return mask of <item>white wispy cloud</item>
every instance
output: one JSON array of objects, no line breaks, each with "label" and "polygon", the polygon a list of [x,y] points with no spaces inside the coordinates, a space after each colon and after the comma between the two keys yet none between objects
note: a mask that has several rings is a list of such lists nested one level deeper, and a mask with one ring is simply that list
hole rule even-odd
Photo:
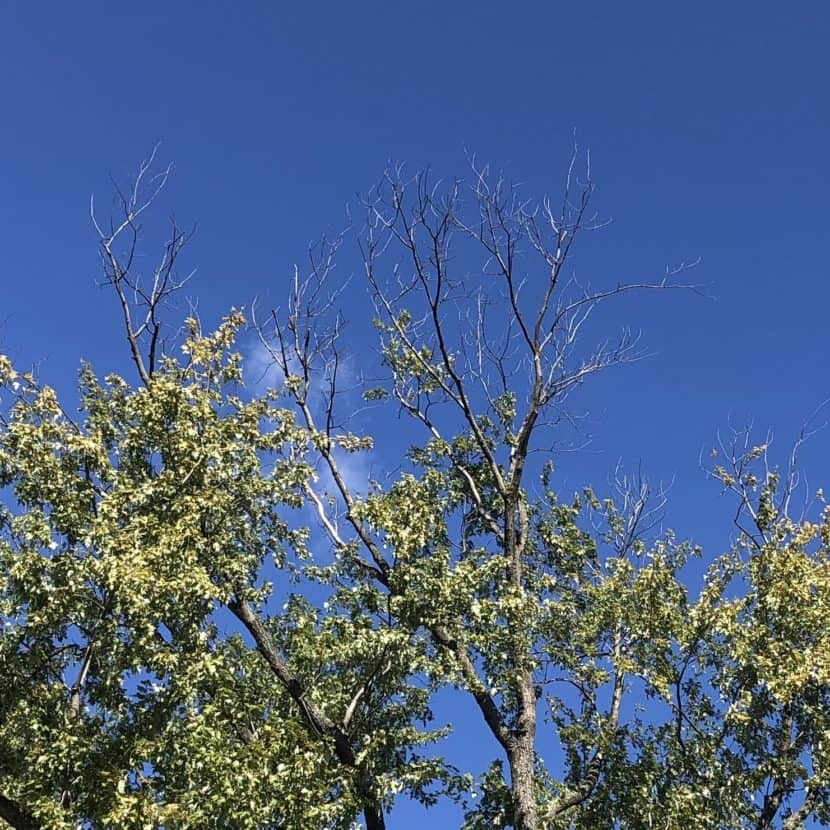
[{"label": "white wispy cloud", "polygon": [[[242,346],[244,379],[246,384],[253,394],[262,395],[267,389],[279,389],[285,383],[285,374],[275,362],[269,351],[258,338],[252,338]],[[377,474],[378,460],[374,451],[347,452],[336,448],[334,457],[341,474],[349,489],[357,494],[366,495],[370,480]],[[351,360],[345,359],[338,367],[336,408],[342,422],[348,422],[350,416],[363,406],[358,374]],[[318,424],[324,424],[328,382],[323,372],[317,372],[312,378],[309,400],[311,410]],[[337,488],[327,464],[321,458],[318,463],[316,489],[323,493],[335,494]],[[298,364],[296,371],[300,371]]]},{"label": "white wispy cloud", "polygon": [[281,387],[286,379],[282,370],[274,361],[268,350],[258,338],[252,337],[248,342],[242,344],[241,351],[243,358],[243,374],[246,385],[254,394],[262,394],[268,389]]},{"label": "white wispy cloud", "polygon": [[[374,453],[366,450],[350,453],[339,450],[334,452],[334,459],[341,476],[349,490],[356,494],[363,495],[367,493],[370,481],[376,476]],[[318,475],[317,488],[322,492],[335,494],[337,488],[327,464],[322,460],[318,466],[317,477]]]}]

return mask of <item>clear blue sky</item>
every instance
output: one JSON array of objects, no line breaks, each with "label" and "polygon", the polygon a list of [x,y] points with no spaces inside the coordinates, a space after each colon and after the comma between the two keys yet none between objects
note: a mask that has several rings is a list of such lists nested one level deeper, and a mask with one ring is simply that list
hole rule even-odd
[{"label": "clear blue sky", "polygon": [[[85,3],[0,3],[0,345],[20,363],[39,362],[40,376],[67,391],[82,355],[103,372],[127,368],[112,297],[95,286],[98,269],[87,201],[94,191],[106,205],[110,174],[123,181],[158,140],[161,158],[177,163],[167,201],[184,223],[197,221],[200,231],[187,256],[199,273],[192,287],[204,320],[214,322],[231,304],[278,303],[292,263],[303,257],[308,240],[345,225],[344,205],[376,180],[387,159],[430,164],[444,176],[464,172],[465,147],[501,166],[537,194],[557,191],[575,129],[592,156],[599,211],[614,222],[584,244],[576,266],[594,282],[655,276],[683,260],[702,259],[692,277],[717,299],[675,295],[620,304],[606,319],[641,329],[654,358],[600,380],[577,401],[592,414],[595,438],[590,451],[563,465],[564,487],[601,482],[619,456],[662,480],[675,479],[668,521],[717,552],[729,543],[722,520],[729,507],[698,470],[698,454],[730,418],[774,427],[783,451],[804,419],[828,394],[828,194],[830,190],[830,7],[824,2],[568,3],[538,2],[166,3]],[[825,431],[806,450],[811,479],[830,488],[830,438]],[[355,329],[364,322],[367,302],[358,292],[347,313]],[[398,830],[418,826],[415,813],[396,822]]]}]

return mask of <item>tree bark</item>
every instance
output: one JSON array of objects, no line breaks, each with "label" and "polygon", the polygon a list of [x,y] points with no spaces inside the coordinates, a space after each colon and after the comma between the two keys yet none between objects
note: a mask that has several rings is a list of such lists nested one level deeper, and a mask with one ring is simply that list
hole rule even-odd
[{"label": "tree bark", "polygon": [[41,825],[32,815],[16,802],[0,794],[0,818],[16,830],[40,830]]},{"label": "tree bark", "polygon": [[363,812],[367,830],[385,830],[385,820],[381,806],[376,802],[372,803],[367,803]]},{"label": "tree bark", "polygon": [[510,768],[515,830],[538,830],[539,824],[534,772],[535,756],[536,710],[536,701],[531,671],[523,671],[517,683],[519,710],[516,729],[508,751],[508,760]]},{"label": "tree bark", "polygon": [[517,741],[507,756],[511,775],[511,786],[513,802],[514,826],[515,830],[538,830],[538,812],[534,782],[534,750],[532,740],[523,737]]}]

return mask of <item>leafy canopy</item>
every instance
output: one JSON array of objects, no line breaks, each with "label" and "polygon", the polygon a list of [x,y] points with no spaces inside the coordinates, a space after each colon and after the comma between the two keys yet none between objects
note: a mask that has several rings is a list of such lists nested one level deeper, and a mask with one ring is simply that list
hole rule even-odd
[{"label": "leafy canopy", "polygon": [[[15,828],[384,828],[397,797],[457,803],[465,830],[489,828],[791,828],[830,823],[830,514],[820,495],[810,518],[790,517],[797,471],[770,467],[767,448],[737,433],[711,473],[739,504],[737,540],[715,559],[659,528],[648,484],[619,475],[611,498],[587,488],[573,496],[558,492],[550,454],[532,455],[567,393],[591,374],[628,359],[632,341],[581,353],[576,338],[594,304],[628,289],[664,288],[665,282],[590,293],[559,280],[574,239],[586,223],[590,182],[574,196],[569,175],[562,213],[532,211],[512,188],[478,170],[472,194],[478,220],[464,219],[458,184],[442,196],[423,176],[409,183],[391,174],[366,203],[369,218],[363,250],[385,375],[362,390],[370,405],[407,416],[413,427],[410,449],[387,480],[354,487],[343,460],[372,448],[372,438],[349,430],[337,410],[342,379],[341,325],[329,276],[337,243],[322,247],[308,279],[294,278],[286,313],[257,329],[279,381],[259,395],[247,388],[236,342],[246,322],[235,310],[209,335],[192,319],[177,355],[165,353],[157,319],[175,282],[171,266],[184,241],[178,228],[150,290],[143,292],[118,248],[119,234],[135,232],[144,166],[112,234],[99,233],[106,272],[121,305],[137,382],[80,369],[80,415],[71,418],[53,391],[0,356],[0,485],[4,493],[0,524],[0,820]],[[449,689],[470,711],[492,743],[492,757],[463,770],[443,758],[444,727],[429,710],[435,692]],[[476,288],[451,273],[457,238],[485,254],[486,276]],[[530,252],[546,277],[524,292],[518,261]],[[392,268],[384,263],[393,248],[403,256]]]}]

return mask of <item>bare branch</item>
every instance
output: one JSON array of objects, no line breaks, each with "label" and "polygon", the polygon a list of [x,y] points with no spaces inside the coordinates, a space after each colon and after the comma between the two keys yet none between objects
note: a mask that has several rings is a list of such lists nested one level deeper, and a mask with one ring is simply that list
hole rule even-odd
[{"label": "bare branch", "polygon": [[135,269],[142,229],[140,219],[154,204],[167,184],[172,171],[172,164],[154,174],[152,169],[158,149],[157,145],[148,159],[141,164],[129,190],[125,193],[116,187],[119,217],[110,221],[106,231],[96,216],[94,199],[89,200],[91,220],[99,238],[100,252],[106,284],[112,286],[118,299],[131,356],[143,384],[148,385],[155,370],[163,345],[161,312],[172,296],[186,284],[192,273],[180,279],[176,275],[177,261],[186,243],[194,233],[180,229],[174,217],[170,219],[170,234],[157,264],[149,276],[143,276]]}]

